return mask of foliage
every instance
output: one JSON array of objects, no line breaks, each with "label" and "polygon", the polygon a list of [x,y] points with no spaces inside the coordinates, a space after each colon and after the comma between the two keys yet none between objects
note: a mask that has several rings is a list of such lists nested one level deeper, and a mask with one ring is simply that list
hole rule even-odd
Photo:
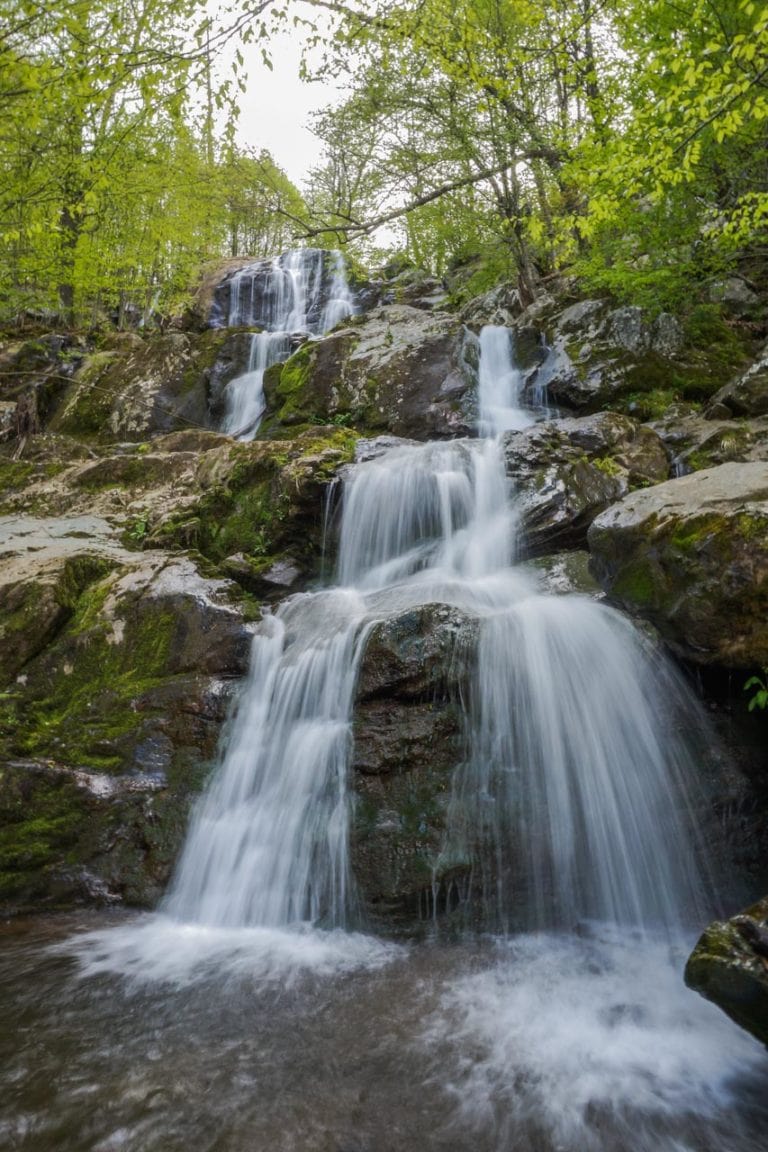
[{"label": "foliage", "polygon": [[[145,322],[152,313],[177,310],[201,262],[254,245],[263,251],[283,242],[291,230],[277,209],[301,207],[300,196],[266,152],[255,156],[235,148],[230,137],[236,114],[233,81],[217,79],[213,57],[222,33],[212,27],[201,0],[67,0],[55,5],[39,0],[0,0],[0,100],[4,113],[0,136],[0,316],[5,322],[26,311],[63,314],[72,323],[98,324],[109,315],[122,324]],[[228,127],[221,142],[214,141],[214,116],[228,108]]]},{"label": "foliage", "polygon": [[728,272],[745,254],[763,252],[768,216],[768,187],[765,124],[768,114],[768,6],[749,0],[727,4],[705,0],[520,0],[513,5],[496,0],[385,0],[375,5],[315,4],[340,14],[327,68],[350,77],[348,102],[320,118],[318,128],[328,147],[328,163],[317,172],[310,202],[318,235],[324,219],[333,222],[337,236],[352,242],[369,236],[377,225],[395,226],[412,259],[438,272],[480,251],[491,235],[514,263],[524,292],[544,273],[569,266],[595,291],[659,307],[676,308],[689,301],[692,281],[704,284]]},{"label": "foliage", "polygon": [[768,710],[768,669],[763,669],[763,676],[753,676],[748,679],[744,686],[744,691],[756,690],[750,699],[748,705],[748,710],[752,711],[758,708],[762,710]]}]

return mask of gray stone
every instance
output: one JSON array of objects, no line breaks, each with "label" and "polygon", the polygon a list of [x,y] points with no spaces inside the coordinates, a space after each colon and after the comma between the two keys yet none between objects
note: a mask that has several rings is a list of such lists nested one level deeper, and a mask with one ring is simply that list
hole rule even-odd
[{"label": "gray stone", "polygon": [[404,304],[384,306],[320,340],[311,341],[283,365],[281,371],[265,378],[268,415],[262,427],[266,434],[288,426],[348,419],[361,429],[423,439],[450,437],[468,433],[472,427],[471,392],[474,381],[462,356],[463,332],[455,318],[444,313],[423,311]]},{"label": "gray stone", "polygon": [[716,414],[725,407],[731,415],[756,417],[768,415],[768,346],[765,346],[756,361],[740,376],[726,385],[715,394],[706,413],[708,418],[717,418]]},{"label": "gray stone", "polygon": [[352,867],[367,914],[372,921],[413,928],[426,908],[444,837],[453,773],[463,754],[463,724],[460,703],[464,676],[476,644],[477,621],[446,605],[428,605],[396,615],[372,629],[362,662],[355,701],[352,784],[355,800],[350,850]]},{"label": "gray stone", "polygon": [[600,413],[593,416],[549,421],[504,437],[507,470],[516,491],[515,502],[520,518],[525,551],[532,556],[545,555],[557,550],[584,547],[588,527],[594,517],[607,506],[627,493],[633,485],[653,483],[666,479],[668,475],[667,455],[658,437],[650,430],[617,413]]},{"label": "gray stone", "polygon": [[703,933],[689,959],[685,971],[685,980],[688,985],[716,1004],[738,1024],[768,1047],[768,897],[727,921],[712,923]]},{"label": "gray stone", "polygon": [[691,661],[743,668],[768,665],[768,463],[728,463],[629,494],[600,514],[591,525],[588,535],[593,571],[610,597],[632,612],[652,622],[672,649]]},{"label": "gray stone", "polygon": [[740,277],[732,276],[717,281],[710,286],[709,297],[712,302],[721,304],[729,311],[736,315],[747,313],[759,302],[759,298]]}]

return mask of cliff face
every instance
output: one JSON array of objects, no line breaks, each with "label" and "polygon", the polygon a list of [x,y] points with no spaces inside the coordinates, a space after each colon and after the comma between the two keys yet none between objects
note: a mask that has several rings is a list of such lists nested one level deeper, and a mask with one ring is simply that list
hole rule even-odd
[{"label": "cliff face", "polygon": [[[549,405],[545,419],[504,439],[507,472],[519,506],[522,548],[555,589],[589,588],[585,558],[611,601],[653,627],[679,658],[709,670],[727,668],[737,689],[728,715],[755,726],[766,719],[740,702],[741,685],[768,662],[768,387],[764,349],[709,308],[704,339],[688,320],[598,302],[543,297],[527,310],[499,289],[456,315],[432,282],[361,289],[372,307],[319,339],[296,335],[294,353],[265,372],[266,411],[257,439],[242,444],[216,431],[228,383],[243,371],[250,330],[211,329],[158,336],[112,335],[97,350],[68,335],[6,344],[0,353],[0,554],[0,900],[5,910],[61,906],[85,899],[152,905],[164,888],[183,837],[188,808],[213,766],[234,689],[247,668],[251,632],[264,607],[312,584],[334,561],[333,483],[375,435],[442,440],[470,434],[477,419],[478,333],[483,322],[503,322],[513,334],[527,403]],[[462,754],[462,659],[471,661],[473,620],[443,606],[429,606],[376,627],[363,660],[355,708],[352,780],[356,795],[351,864],[369,912],[379,924],[413,925],[428,909],[452,776]],[[720,806],[752,807],[742,858],[755,869],[763,830],[759,755],[752,755]]]}]

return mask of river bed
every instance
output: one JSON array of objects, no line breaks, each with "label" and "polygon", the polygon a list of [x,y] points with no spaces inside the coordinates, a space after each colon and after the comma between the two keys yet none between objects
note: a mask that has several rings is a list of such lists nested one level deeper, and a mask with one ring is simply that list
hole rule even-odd
[{"label": "river bed", "polygon": [[599,925],[583,926],[573,935],[536,934],[502,940],[402,946],[344,933],[249,933],[212,937],[155,916],[132,917],[114,913],[40,918],[6,923],[0,930],[0,1147],[27,1152],[521,1152],[763,1152],[768,1124],[768,1056],[758,1044],[682,984],[683,953],[669,943],[633,937]]}]

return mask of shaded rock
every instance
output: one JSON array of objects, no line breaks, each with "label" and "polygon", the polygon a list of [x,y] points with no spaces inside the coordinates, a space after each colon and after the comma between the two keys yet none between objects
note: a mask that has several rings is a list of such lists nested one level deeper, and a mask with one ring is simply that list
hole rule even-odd
[{"label": "shaded rock", "polygon": [[461,330],[455,319],[445,314],[425,312],[404,304],[381,307],[361,320],[349,323],[325,338],[308,342],[283,365],[265,375],[265,391],[269,415],[261,427],[266,434],[283,428],[310,423],[346,421],[372,432],[386,432],[423,439],[453,436],[468,432],[471,423],[468,393],[474,381],[463,369]]},{"label": "shaded rock", "polygon": [[0,901],[6,909],[27,907],[31,901],[56,904],[83,897],[79,877],[84,870],[112,896],[146,904],[156,898],[181,841],[188,804],[211,766],[228,706],[228,684],[245,674],[251,634],[230,600],[230,585],[201,576],[189,558],[155,552],[135,553],[124,549],[106,522],[97,520],[0,521],[4,565],[0,579],[0,631],[3,635],[0,696]]},{"label": "shaded rock", "polygon": [[421,269],[414,267],[404,269],[386,283],[385,290],[387,303],[403,304],[423,310],[429,311],[443,309],[449,303],[449,295],[443,280],[435,278]]},{"label": "shaded rock", "polygon": [[224,333],[206,333],[196,337],[175,333],[144,339],[134,336],[130,346],[93,353],[81,366],[50,423],[51,430],[85,439],[141,441],[153,435],[191,426],[209,428],[208,379]]},{"label": "shaded rock", "polygon": [[663,445],[654,432],[617,413],[600,413],[593,416],[549,421],[516,433],[507,433],[504,444],[507,472],[514,485],[525,550],[530,555],[541,555],[564,548],[577,548],[584,545],[588,526],[597,514],[634,487],[658,482],[668,477],[668,460]]},{"label": "shaded rock", "polygon": [[768,418],[735,420],[727,408],[722,407],[722,414],[716,417],[711,407],[704,416],[682,406],[673,406],[662,419],[650,422],[649,426],[663,441],[669,454],[673,473],[680,475],[729,462],[768,461]]},{"label": "shaded rock", "polygon": [[686,965],[685,974],[686,984],[717,1005],[730,1017],[764,1044],[768,1046],[768,897],[729,920],[712,923],[701,936]]},{"label": "shaded rock", "polygon": [[47,333],[34,339],[8,345],[0,349],[0,404],[2,405],[0,439],[20,438],[37,433],[61,394],[66,390],[68,384],[86,352],[83,342],[78,338],[68,334]]},{"label": "shaded rock", "polygon": [[737,416],[749,416],[756,417],[768,415],[768,346],[766,346],[757,359],[744,373],[726,385],[713,396],[712,402],[706,413],[707,417],[717,419],[722,408],[727,409],[729,414]]},{"label": "shaded rock", "polygon": [[741,277],[731,276],[714,282],[709,288],[709,298],[714,303],[721,304],[732,314],[737,316],[747,314],[759,303],[759,297],[750,288]]},{"label": "shaded rock", "polygon": [[631,493],[597,517],[588,532],[593,571],[609,596],[631,611],[651,621],[674,650],[691,661],[737,667],[764,666],[768,661],[768,463],[730,463],[673,480],[644,491]]},{"label": "shaded rock", "polygon": [[360,671],[354,714],[354,746],[352,760],[352,784],[355,796],[350,861],[369,918],[413,925],[421,915],[426,917],[446,821],[453,772],[463,755],[461,692],[476,637],[476,622],[456,609],[443,605],[429,605],[404,612],[375,627],[370,635]]},{"label": "shaded rock", "polygon": [[664,313],[651,320],[642,309],[632,306],[614,309],[604,300],[583,300],[569,306],[555,316],[544,316],[547,329],[548,354],[529,381],[530,386],[545,389],[554,402],[579,409],[596,410],[611,404],[632,391],[651,388],[667,362],[680,354],[684,341],[682,328],[672,315]]}]

